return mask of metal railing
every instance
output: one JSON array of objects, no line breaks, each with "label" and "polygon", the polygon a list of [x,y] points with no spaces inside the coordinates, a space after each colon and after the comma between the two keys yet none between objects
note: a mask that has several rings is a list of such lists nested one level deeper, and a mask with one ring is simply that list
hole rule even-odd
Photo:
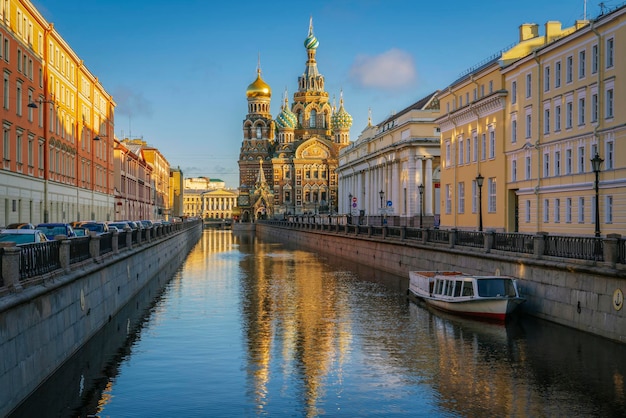
[{"label": "metal railing", "polygon": [[533,254],[534,244],[534,236],[532,235],[516,233],[496,233],[494,241],[494,249],[502,251],[525,253]]},{"label": "metal railing", "polygon": [[[429,243],[444,244],[461,247],[466,246],[480,248],[489,253],[494,250],[508,253],[527,254],[537,257],[545,256],[590,261],[607,261],[613,264],[626,264],[626,239],[618,235],[611,235],[605,238],[561,236],[551,235],[542,232],[537,234],[512,233],[489,231],[482,232],[474,231],[437,229],[409,227],[398,227],[374,225],[335,224],[332,228],[320,229],[332,233],[336,232],[350,234],[357,236],[387,239],[398,239],[415,241],[419,243]],[[290,228],[306,229],[310,227],[306,217],[297,220],[269,221],[262,221]]]},{"label": "metal railing", "polygon": [[87,259],[91,257],[90,250],[90,239],[89,235],[84,237],[80,237],[74,238],[70,240],[70,264],[79,262]]},{"label": "metal railing", "polygon": [[59,253],[61,241],[51,241],[53,242],[33,243],[20,246],[21,251],[20,256],[20,280],[26,279],[45,274],[60,268],[61,267]]},{"label": "metal railing", "polygon": [[589,237],[574,237],[552,236],[546,236],[545,255],[566,258],[603,261],[603,241],[601,238]]}]

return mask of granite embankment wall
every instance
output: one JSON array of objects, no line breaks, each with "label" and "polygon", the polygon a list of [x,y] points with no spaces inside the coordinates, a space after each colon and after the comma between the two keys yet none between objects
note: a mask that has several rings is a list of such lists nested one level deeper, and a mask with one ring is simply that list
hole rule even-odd
[{"label": "granite embankment wall", "polygon": [[626,309],[622,308],[623,302],[619,295],[626,289],[626,269],[609,265],[605,263],[549,257],[536,258],[529,254],[506,253],[493,250],[486,252],[481,248],[455,247],[433,243],[424,244],[414,241],[374,237],[310,229],[295,229],[283,226],[260,223],[256,225],[256,235],[263,239],[280,241],[321,253],[353,261],[401,276],[408,276],[409,270],[453,270],[471,274],[491,275],[496,274],[518,277],[521,290],[527,301],[522,307],[523,312],[544,319],[621,342],[626,344]]},{"label": "granite embankment wall", "polygon": [[139,292],[147,286],[154,286],[153,281],[160,281],[159,286],[166,284],[164,277],[169,278],[173,276],[202,234],[202,223],[159,239],[143,243],[139,246],[124,249],[107,257],[91,259],[72,268],[71,272],[53,276],[38,285],[26,287],[21,291],[8,294],[0,297],[0,389],[0,416],[5,416],[13,410],[112,319]]}]

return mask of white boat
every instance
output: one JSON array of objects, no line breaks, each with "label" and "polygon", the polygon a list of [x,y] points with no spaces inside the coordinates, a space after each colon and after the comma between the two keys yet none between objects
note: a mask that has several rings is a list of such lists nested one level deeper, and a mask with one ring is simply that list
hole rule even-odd
[{"label": "white boat", "polygon": [[518,307],[526,298],[520,297],[516,280],[507,276],[475,276],[453,271],[410,271],[409,293],[423,300],[428,304],[439,309],[458,314],[502,321]]}]

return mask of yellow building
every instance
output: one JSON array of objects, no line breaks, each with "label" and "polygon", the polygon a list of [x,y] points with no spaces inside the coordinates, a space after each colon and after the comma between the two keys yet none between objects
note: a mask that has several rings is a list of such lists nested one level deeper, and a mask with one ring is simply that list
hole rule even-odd
[{"label": "yellow building", "polygon": [[[504,147],[507,171],[501,176],[507,180],[508,196],[514,197],[519,215],[517,221],[520,232],[532,233],[544,231],[561,235],[596,235],[625,232],[626,216],[623,210],[615,210],[626,203],[626,151],[623,146],[626,135],[626,112],[617,110],[626,108],[626,54],[617,53],[626,43],[626,7],[622,7],[588,22],[579,22],[562,37],[559,22],[546,22],[545,31],[550,38],[548,43],[521,59],[508,61],[502,71],[509,94],[506,113],[509,119]],[[538,38],[536,25],[525,25],[526,31],[532,39]],[[597,188],[593,160],[597,155],[597,161],[603,160],[599,167]]]},{"label": "yellow building", "polygon": [[183,197],[184,183],[183,173],[179,167],[177,168],[170,168],[169,189],[170,193],[169,194],[170,217],[183,217],[183,208],[184,202]]},{"label": "yellow building", "polygon": [[594,177],[591,160],[597,151],[612,169],[610,182],[605,172],[600,173],[600,197],[603,232],[616,232],[614,204],[618,201],[623,183],[615,170],[626,165],[626,160],[619,162],[615,139],[623,134],[624,117],[619,117],[614,110],[616,98],[626,99],[626,91],[617,73],[624,68],[624,60],[615,54],[615,45],[626,35],[621,27],[625,7],[591,21],[576,21],[572,27],[563,28],[559,22],[546,22],[542,36],[537,24],[522,24],[519,29],[519,43],[468,72],[439,94],[442,115],[438,120],[442,134],[442,227],[475,230],[491,229],[501,231],[533,233],[543,231],[564,234],[594,234]]}]

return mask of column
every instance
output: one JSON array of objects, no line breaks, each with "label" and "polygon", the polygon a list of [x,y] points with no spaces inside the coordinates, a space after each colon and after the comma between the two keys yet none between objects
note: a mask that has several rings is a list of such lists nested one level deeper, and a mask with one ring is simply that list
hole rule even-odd
[{"label": "column", "polygon": [[399,161],[395,160],[392,166],[393,176],[393,197],[394,215],[406,215],[404,208],[405,207],[401,184],[400,180],[401,178],[400,173],[400,169],[401,165]]},{"label": "column", "polygon": [[417,187],[419,185],[412,181],[415,177],[416,163],[415,164],[416,158],[415,151],[412,149],[410,152],[407,162],[407,181],[405,185],[407,192],[407,216],[414,216],[418,213],[419,205],[419,195]]},{"label": "column", "polygon": [[433,171],[432,165],[433,157],[426,158],[425,186],[425,214],[431,216],[433,215],[433,200],[434,194],[432,177]]}]

